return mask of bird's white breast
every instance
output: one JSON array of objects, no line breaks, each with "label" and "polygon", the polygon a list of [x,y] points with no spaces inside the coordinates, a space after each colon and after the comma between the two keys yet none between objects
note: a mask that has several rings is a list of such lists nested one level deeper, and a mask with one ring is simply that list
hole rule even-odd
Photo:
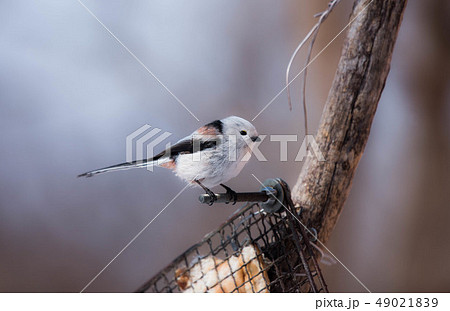
[{"label": "bird's white breast", "polygon": [[246,147],[236,149],[236,145],[225,141],[216,148],[205,149],[196,154],[182,154],[177,157],[176,162],[176,175],[185,180],[191,182],[196,179],[201,181],[203,185],[209,188],[226,182],[232,178],[236,177],[241,171],[247,162],[242,160],[246,153],[250,152],[250,148]]}]

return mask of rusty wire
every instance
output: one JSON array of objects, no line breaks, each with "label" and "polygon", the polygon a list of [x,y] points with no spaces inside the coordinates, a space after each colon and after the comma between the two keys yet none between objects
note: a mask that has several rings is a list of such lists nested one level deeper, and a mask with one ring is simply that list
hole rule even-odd
[{"label": "rusty wire", "polygon": [[327,288],[316,259],[317,252],[309,243],[315,238],[308,235],[303,227],[298,221],[301,217],[301,212],[295,209],[290,198],[290,193],[287,184],[280,180],[287,197],[283,202],[289,213],[284,210],[276,213],[265,213],[257,203],[250,203],[243,206],[216,230],[208,234],[199,242],[192,246],[139,288],[136,292],[328,292]]}]

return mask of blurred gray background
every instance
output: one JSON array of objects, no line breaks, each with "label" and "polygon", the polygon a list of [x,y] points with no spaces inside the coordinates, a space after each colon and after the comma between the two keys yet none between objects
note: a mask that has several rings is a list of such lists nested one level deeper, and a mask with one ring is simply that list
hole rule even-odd
[{"label": "blurred gray background", "polygon": [[[1,0],[0,5],[0,146],[0,292],[78,292],[185,186],[172,172],[159,169],[152,173],[142,169],[108,174],[89,179],[77,179],[76,174],[125,161],[125,137],[146,123],[173,133],[171,140],[176,141],[206,122],[232,115],[251,119],[283,88],[285,68],[295,47],[315,22],[313,15],[326,7],[328,1],[142,1],[83,1],[98,17],[200,119],[200,124],[180,106],[101,26],[77,1],[25,1]],[[327,247],[372,291],[450,291],[450,285],[450,181],[449,177],[450,133],[449,2],[409,0],[387,82],[364,155],[359,166],[347,204]],[[134,290],[171,260],[220,224],[234,211],[235,207],[222,205],[211,207],[201,206],[196,200],[202,189],[189,188],[166,209],[143,234],[112,263],[87,290],[97,292],[128,292]],[[227,184],[238,191],[256,191],[259,186],[252,173],[260,179],[283,177],[292,187],[302,166],[293,160],[301,143],[289,143],[289,161],[279,162],[279,143],[266,141],[260,147],[269,161],[260,163],[253,158],[240,175]],[[340,54],[342,35],[309,67],[308,94],[310,132],[315,133]],[[289,112],[286,94],[282,94],[253,122],[261,134],[304,134],[302,111],[299,104],[301,85],[299,78],[292,84],[294,110]],[[347,23],[353,1],[343,0],[323,26],[313,53],[320,51]],[[323,269],[331,291],[365,291],[341,266],[337,264]],[[303,52],[293,66],[293,76],[303,67]]]}]

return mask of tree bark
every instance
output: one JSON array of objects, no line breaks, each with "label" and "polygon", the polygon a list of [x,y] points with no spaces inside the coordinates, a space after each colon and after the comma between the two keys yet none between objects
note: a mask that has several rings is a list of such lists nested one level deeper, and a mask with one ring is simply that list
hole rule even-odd
[{"label": "tree bark", "polygon": [[294,204],[298,207],[303,206],[307,225],[318,230],[318,237],[323,243],[327,241],[338,219],[348,195],[354,174],[368,139],[372,122],[389,70],[394,46],[407,0],[355,0],[350,20],[354,20],[349,27],[336,74],[325,105],[317,134],[315,138],[320,150],[325,157],[325,161],[320,161],[316,156],[307,158],[292,192]]}]

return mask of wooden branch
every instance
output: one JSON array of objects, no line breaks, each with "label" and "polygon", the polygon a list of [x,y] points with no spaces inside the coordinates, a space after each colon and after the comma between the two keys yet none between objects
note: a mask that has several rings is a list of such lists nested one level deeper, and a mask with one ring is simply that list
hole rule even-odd
[{"label": "wooden branch", "polygon": [[394,46],[407,0],[356,0],[350,20],[355,19],[349,28],[338,67],[322,116],[316,139],[320,150],[326,159],[321,163],[317,157],[308,157],[304,165],[292,192],[295,205],[304,207],[308,226],[314,227],[319,233],[318,238],[323,242],[327,241],[338,219],[349,192],[354,174],[367,142],[372,122],[390,67],[390,63]]}]

